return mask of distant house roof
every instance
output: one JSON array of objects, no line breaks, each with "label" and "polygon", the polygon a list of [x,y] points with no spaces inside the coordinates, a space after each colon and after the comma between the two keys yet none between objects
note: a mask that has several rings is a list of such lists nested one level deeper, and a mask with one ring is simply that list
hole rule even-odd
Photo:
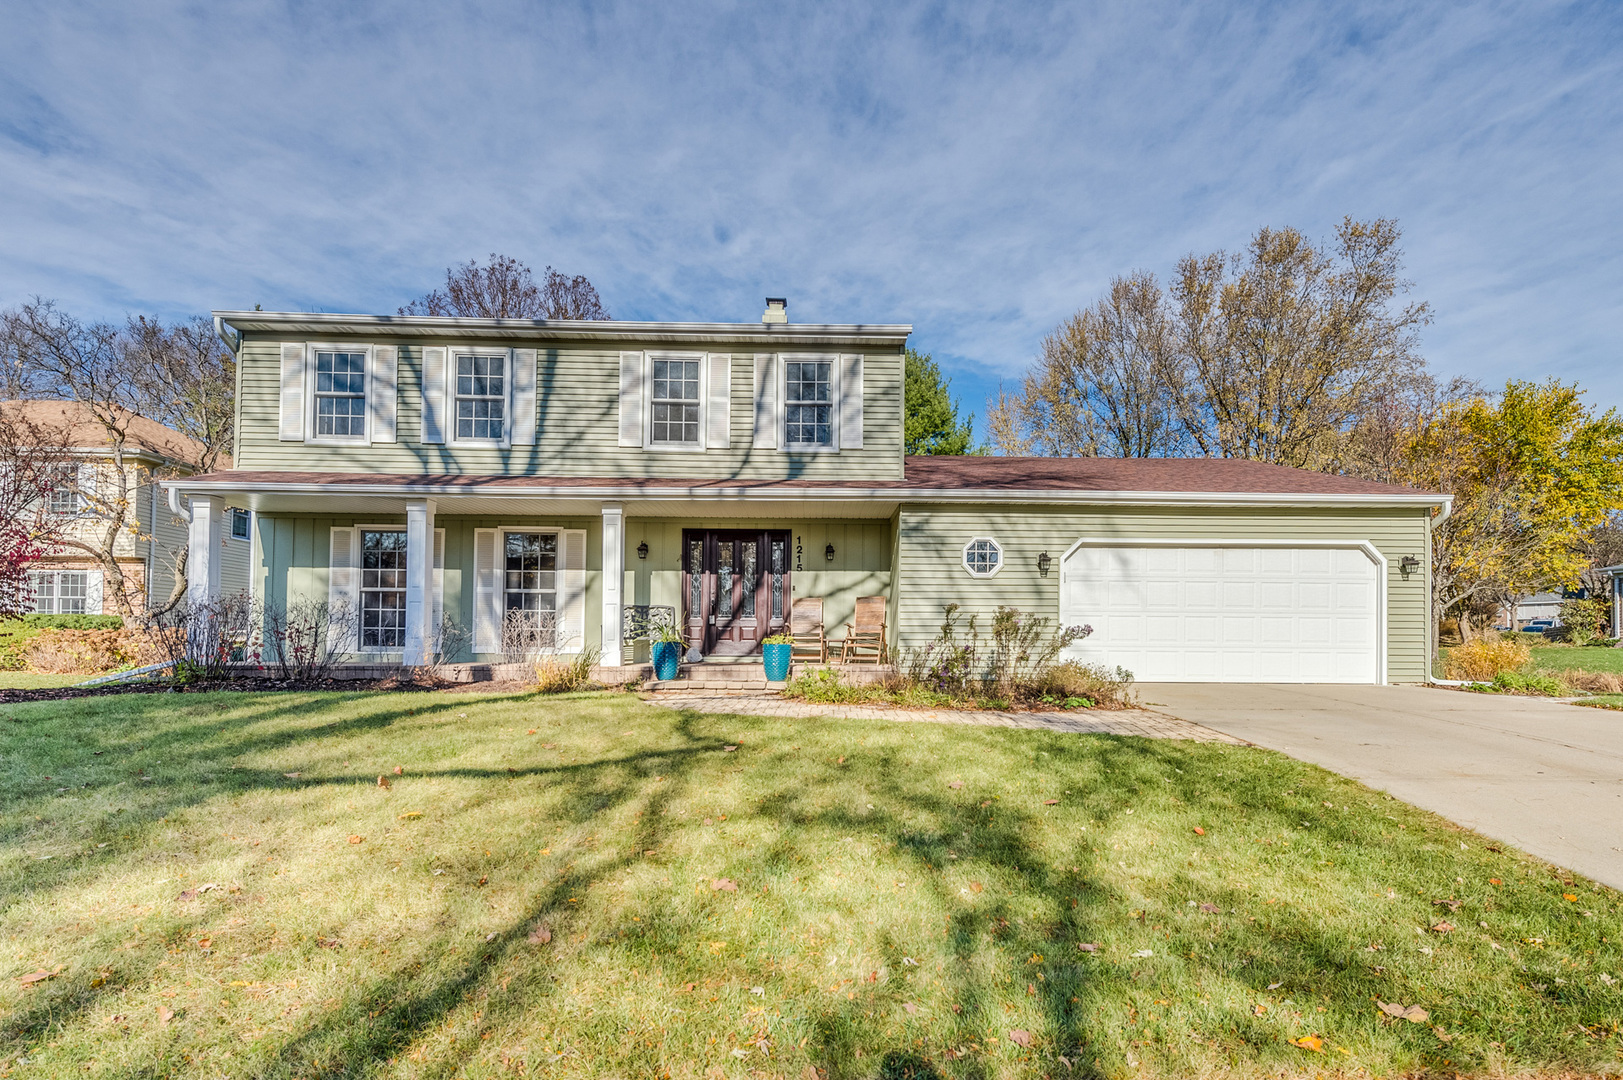
[{"label": "distant house roof", "polygon": [[1203,458],[1073,458],[946,456],[915,456],[905,460],[906,486],[918,488],[968,488],[996,490],[1142,491],[1146,492],[1367,495],[1421,495],[1418,489],[1246,460]]},{"label": "distant house roof", "polygon": [[[84,403],[58,400],[13,400],[0,402],[0,420],[19,416],[29,423],[61,433],[64,444],[76,449],[110,448],[111,440],[105,427]],[[202,443],[146,417],[132,413],[123,413],[126,418],[127,446],[177,463],[190,464],[200,460],[206,450]],[[230,468],[229,458],[222,458],[221,466]]]}]

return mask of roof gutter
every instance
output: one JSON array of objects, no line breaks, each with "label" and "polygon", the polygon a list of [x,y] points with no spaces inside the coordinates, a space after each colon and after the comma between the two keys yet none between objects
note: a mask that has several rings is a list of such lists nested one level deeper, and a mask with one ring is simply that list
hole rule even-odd
[{"label": "roof gutter", "polygon": [[241,333],[228,325],[222,315],[216,313],[213,317],[214,328],[217,335],[234,357],[239,355],[242,339]]}]

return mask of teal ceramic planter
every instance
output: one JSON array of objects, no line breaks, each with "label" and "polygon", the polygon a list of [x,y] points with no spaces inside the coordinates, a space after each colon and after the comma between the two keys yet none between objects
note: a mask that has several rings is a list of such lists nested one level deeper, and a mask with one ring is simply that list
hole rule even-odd
[{"label": "teal ceramic planter", "polygon": [[652,643],[650,652],[656,679],[660,681],[669,681],[677,679],[681,654],[681,645],[677,642],[661,642]]},{"label": "teal ceramic planter", "polygon": [[790,670],[792,645],[784,643],[762,645],[766,681],[779,682],[787,680]]}]

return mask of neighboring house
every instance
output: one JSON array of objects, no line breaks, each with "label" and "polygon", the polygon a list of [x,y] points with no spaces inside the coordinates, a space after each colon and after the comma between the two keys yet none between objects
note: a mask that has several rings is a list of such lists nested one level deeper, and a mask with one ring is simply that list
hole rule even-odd
[{"label": "neighboring house", "polygon": [[648,621],[673,618],[707,660],[755,654],[764,635],[783,630],[794,598],[824,598],[829,635],[838,639],[859,595],[886,596],[891,650],[921,648],[936,635],[948,603],[978,616],[983,633],[1000,604],[1095,630],[1070,656],[1130,668],[1140,680],[1422,681],[1428,668],[1430,521],[1447,496],[1238,460],[904,458],[902,385],[908,326],[789,324],[782,301],[771,301],[761,323],[576,322],[249,312],[217,312],[221,333],[238,356],[236,471],[167,482],[192,510],[193,588],[206,591],[227,504],[254,509],[252,590],[272,608],[302,600],[331,603],[350,661],[427,663],[443,620],[471,629],[471,648],[448,660],[498,661],[513,652],[512,627],[541,612],[545,647],[567,653],[600,646],[605,666],[641,661]]},{"label": "neighboring house", "polygon": [[1523,630],[1531,623],[1540,622],[1555,626],[1560,625],[1560,606],[1568,597],[1583,597],[1584,590],[1569,593],[1555,592],[1539,592],[1519,599],[1512,605],[1500,611],[1497,625],[1506,629]]},{"label": "neighboring house", "polygon": [[[167,503],[157,480],[192,472],[185,462],[198,459],[200,447],[188,437],[142,416],[129,416],[123,452],[125,522],[111,551],[137,612],[165,603],[173,590],[175,571],[187,551],[187,529]],[[120,486],[109,433],[85,406],[73,402],[36,400],[0,402],[0,423],[10,416],[21,416],[37,426],[59,432],[71,458],[62,466],[60,482],[47,494],[46,512],[57,519],[63,536],[98,547],[104,539],[108,513],[113,512]],[[24,604],[38,614],[119,614],[118,604],[106,585],[107,569],[91,552],[61,543],[29,570]],[[247,590],[249,553],[247,511],[241,509],[240,539],[221,545],[222,587],[230,591]]]}]

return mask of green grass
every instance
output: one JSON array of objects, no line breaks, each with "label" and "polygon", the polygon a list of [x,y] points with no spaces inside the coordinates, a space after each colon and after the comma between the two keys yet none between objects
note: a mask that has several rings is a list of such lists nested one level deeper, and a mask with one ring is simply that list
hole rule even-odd
[{"label": "green grass", "polygon": [[1601,645],[1579,646],[1548,645],[1532,647],[1532,664],[1535,669],[1555,673],[1570,669],[1592,672],[1623,674],[1623,649]]},{"label": "green grass", "polygon": [[63,674],[0,670],[0,689],[29,689],[52,688],[71,686],[92,677],[81,674]]},{"label": "green grass", "polygon": [[[974,727],[706,716],[657,709],[626,695],[307,694],[125,695],[0,707],[0,1064],[27,1058],[20,1076],[803,1077],[809,1063],[829,1077],[1004,1077],[1575,1072],[1615,1075],[1622,1067],[1623,979],[1619,897],[1339,777],[1263,750],[1225,746]],[[1384,1019],[1376,1000],[1429,1009],[1428,1024]],[[17,977],[43,968],[56,976],[29,989]],[[1308,1034],[1325,1040],[1322,1054],[1290,1044]]]}]

